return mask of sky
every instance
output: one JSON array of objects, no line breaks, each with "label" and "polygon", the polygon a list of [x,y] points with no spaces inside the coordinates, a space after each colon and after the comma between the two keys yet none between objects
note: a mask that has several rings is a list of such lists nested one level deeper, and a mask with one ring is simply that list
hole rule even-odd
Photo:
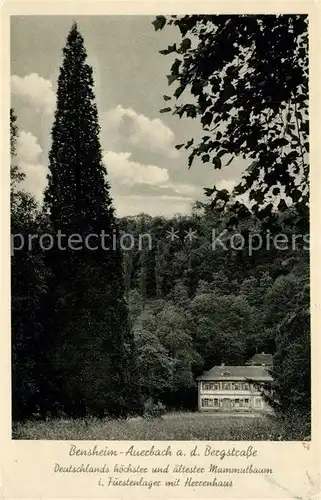
[{"label": "sky", "polygon": [[88,56],[87,62],[94,68],[95,92],[101,129],[100,138],[112,196],[117,216],[136,215],[143,212],[152,215],[170,216],[189,213],[195,200],[204,200],[203,187],[232,188],[246,166],[244,161],[236,159],[231,165],[220,171],[214,170],[212,165],[196,160],[190,170],[187,165],[188,151],[175,149],[175,144],[179,144],[193,137],[199,137],[202,131],[199,120],[179,117],[160,113],[160,109],[167,106],[162,96],[172,92],[167,83],[166,75],[170,73],[171,56],[162,56],[158,51],[180,39],[178,28],[170,27],[156,33],[152,24],[153,16],[12,16],[11,21],[11,106],[15,109],[19,131],[17,150],[17,160],[27,176],[23,186],[41,202],[47,181],[48,165],[48,154],[51,144],[51,130],[54,119],[56,84],[62,59],[62,51],[72,24],[75,20],[83,37]]}]

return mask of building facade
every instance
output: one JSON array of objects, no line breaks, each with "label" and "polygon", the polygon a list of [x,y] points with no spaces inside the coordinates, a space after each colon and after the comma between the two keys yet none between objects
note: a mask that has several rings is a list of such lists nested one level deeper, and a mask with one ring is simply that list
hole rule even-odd
[{"label": "building facade", "polygon": [[253,412],[272,411],[268,404],[263,399],[262,394],[263,384],[273,380],[268,371],[268,367],[262,366],[251,365],[242,366],[215,366],[210,370],[206,372],[197,379],[198,383],[198,407],[199,411],[209,411],[242,413]]}]

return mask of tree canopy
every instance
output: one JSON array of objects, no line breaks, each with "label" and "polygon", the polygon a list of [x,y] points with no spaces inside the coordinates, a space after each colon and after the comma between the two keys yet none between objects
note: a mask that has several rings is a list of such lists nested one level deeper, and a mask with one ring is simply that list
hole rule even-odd
[{"label": "tree canopy", "polygon": [[[250,161],[240,183],[234,190],[234,195],[248,194],[254,211],[269,214],[273,207],[273,196],[283,194],[279,209],[285,206],[284,197],[289,197],[289,202],[305,205],[308,201],[309,170],[308,165],[309,139],[308,99],[308,18],[304,15],[194,15],[174,16],[157,16],[153,23],[156,31],[170,25],[177,26],[182,40],[161,50],[161,54],[175,57],[168,76],[168,85],[175,87],[171,96],[163,95],[167,105],[161,112],[170,112],[180,117],[199,118],[204,134],[200,141],[190,138],[185,143],[177,145],[177,149],[185,148],[190,152],[188,163],[190,168],[195,157],[200,157],[203,162],[212,162],[214,170],[230,164],[238,156]],[[207,195],[225,199],[228,193],[218,192],[215,187],[206,189]]]}]

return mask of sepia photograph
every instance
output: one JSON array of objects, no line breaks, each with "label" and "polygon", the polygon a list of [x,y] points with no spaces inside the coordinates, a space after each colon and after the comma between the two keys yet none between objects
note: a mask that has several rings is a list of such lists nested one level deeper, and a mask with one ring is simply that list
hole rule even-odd
[{"label": "sepia photograph", "polygon": [[309,20],[306,14],[166,14],[150,15],[17,15],[10,18],[10,90],[11,336],[12,440],[199,441],[311,441],[309,138]]}]

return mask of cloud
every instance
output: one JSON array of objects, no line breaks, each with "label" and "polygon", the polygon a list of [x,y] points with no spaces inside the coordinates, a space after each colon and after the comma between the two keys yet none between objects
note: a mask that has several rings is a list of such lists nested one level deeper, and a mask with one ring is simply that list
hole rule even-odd
[{"label": "cloud", "polygon": [[47,185],[47,175],[48,171],[46,167],[42,164],[35,164],[21,163],[20,166],[23,171],[27,176],[23,182],[23,186],[26,191],[30,193],[35,197],[37,201],[42,202],[43,198],[44,191]]},{"label": "cloud", "polygon": [[17,157],[16,155],[17,163],[26,175],[26,177],[23,182],[23,188],[27,191],[33,194],[38,201],[41,201],[43,197],[43,193],[47,183],[47,178],[46,178],[48,169],[39,161],[39,157],[42,153],[42,149],[38,142],[38,140],[32,133],[21,130],[19,133],[17,140]]},{"label": "cloud", "polygon": [[103,114],[102,138],[103,142],[105,137],[111,139],[115,142],[125,142],[129,145],[160,154],[169,158],[176,158],[180,155],[174,146],[175,138],[173,131],[158,118],[151,119],[142,114],[140,114],[131,108],[126,109],[119,105],[117,107]]},{"label": "cloud", "polygon": [[17,144],[16,148],[17,152],[17,158],[18,162],[31,163],[37,159],[42,152],[42,149],[38,142],[38,140],[32,133],[21,130],[19,133],[17,140]]},{"label": "cloud", "polygon": [[233,189],[236,185],[237,181],[234,179],[226,180],[225,179],[218,181],[216,184],[216,188],[220,190],[226,189],[227,191],[232,192]]},{"label": "cloud", "polygon": [[171,217],[177,214],[191,214],[192,200],[185,198],[177,196],[149,196],[131,195],[125,196],[115,194],[114,197],[117,216],[121,217],[131,215],[137,215],[141,213],[147,213],[152,216],[160,216]]},{"label": "cloud", "polygon": [[169,179],[169,175],[167,169],[159,167],[155,165],[145,165],[131,160],[131,153],[127,152],[118,153],[111,151],[105,151],[103,154],[103,159],[107,169],[108,175],[115,182],[120,184],[129,185],[136,184],[136,183],[153,185],[161,184]]},{"label": "cloud", "polygon": [[131,158],[131,153],[126,152],[118,153],[111,151],[104,151],[103,156],[104,162],[106,166],[111,187],[111,192],[118,217],[119,216],[137,215],[143,212],[154,216],[161,215],[170,217],[178,213],[190,213],[195,194],[195,187],[183,184],[175,184],[170,181],[168,169],[153,165],[148,165],[133,161]]},{"label": "cloud", "polygon": [[187,184],[182,184],[168,183],[161,186],[160,187],[160,188],[173,191],[174,192],[180,195],[187,196],[199,196],[201,192],[201,190],[198,186]]},{"label": "cloud", "polygon": [[52,114],[55,107],[56,98],[53,90],[51,81],[43,78],[38,73],[34,73],[21,77],[15,74],[11,78],[11,93],[23,99],[28,105],[33,107],[39,113],[43,112],[47,114]]}]

